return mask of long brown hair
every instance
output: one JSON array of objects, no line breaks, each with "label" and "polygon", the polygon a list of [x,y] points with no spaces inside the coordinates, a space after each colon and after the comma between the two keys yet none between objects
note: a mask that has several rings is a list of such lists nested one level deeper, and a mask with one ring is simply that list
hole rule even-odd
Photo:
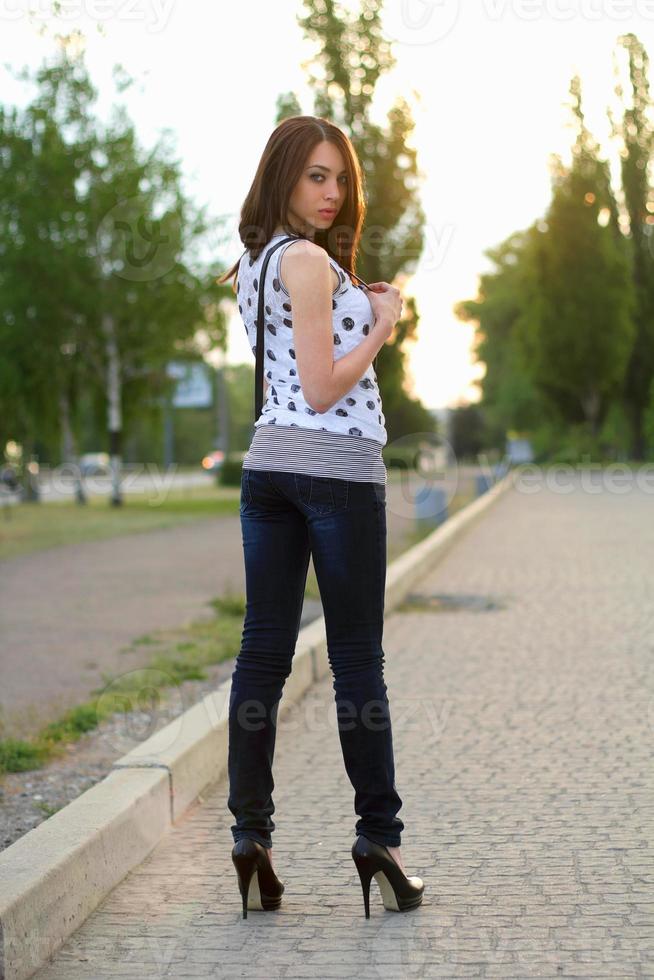
[{"label": "long brown hair", "polygon": [[[338,215],[338,225],[328,229],[316,229],[313,241],[325,249],[335,262],[356,273],[356,260],[366,208],[363,175],[358,156],[348,136],[333,123],[322,117],[300,115],[285,118],[270,135],[257,168],[252,184],[242,205],[238,230],[240,239],[254,261],[272,237],[274,229],[280,224],[287,228],[287,211],[292,191],[300,177],[310,153],[317,144],[325,140],[334,144],[342,154],[347,175],[347,195]],[[241,256],[230,269],[215,281],[221,284],[236,275]]]}]

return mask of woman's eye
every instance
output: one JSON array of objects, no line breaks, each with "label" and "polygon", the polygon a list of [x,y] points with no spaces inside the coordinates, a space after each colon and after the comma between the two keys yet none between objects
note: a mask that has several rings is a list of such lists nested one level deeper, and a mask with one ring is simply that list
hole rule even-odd
[{"label": "woman's eye", "polygon": [[[323,179],[324,175],[318,174],[313,174],[311,175],[310,175],[312,179],[315,178]],[[347,177],[348,176],[344,175],[340,178],[343,182],[343,183],[347,183]]]}]

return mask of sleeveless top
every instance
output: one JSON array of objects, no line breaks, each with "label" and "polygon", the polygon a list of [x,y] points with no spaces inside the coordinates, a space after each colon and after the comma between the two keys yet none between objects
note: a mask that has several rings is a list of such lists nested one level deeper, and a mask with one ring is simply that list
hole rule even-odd
[{"label": "sleeveless top", "polygon": [[[281,256],[292,241],[273,252],[267,268],[264,287],[264,376],[268,386],[259,418],[255,421],[253,438],[242,464],[244,469],[271,469],[366,482],[387,483],[387,474],[381,451],[388,439],[376,374],[371,363],[352,388],[325,413],[317,413],[305,400],[298,372],[293,340],[292,308],[289,293],[280,274]],[[334,361],[353,351],[372,328],[375,316],[363,286],[353,284],[348,274],[330,257],[330,264],[340,279],[332,294]],[[252,352],[256,358],[256,319],[258,308],[260,273],[266,253],[275,242],[287,236],[283,234],[272,238],[255,260],[247,250],[240,259],[237,274],[237,301]]]}]

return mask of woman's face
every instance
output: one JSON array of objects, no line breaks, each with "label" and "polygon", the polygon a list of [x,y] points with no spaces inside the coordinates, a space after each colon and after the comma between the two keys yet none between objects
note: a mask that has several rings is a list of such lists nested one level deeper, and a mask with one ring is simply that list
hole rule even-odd
[{"label": "woman's face", "polygon": [[333,144],[327,141],[323,141],[314,147],[308,157],[302,173],[291,195],[289,203],[289,218],[292,224],[301,229],[303,233],[312,236],[315,230],[322,230],[330,228],[337,216],[347,196],[347,176],[343,157],[339,149]]}]

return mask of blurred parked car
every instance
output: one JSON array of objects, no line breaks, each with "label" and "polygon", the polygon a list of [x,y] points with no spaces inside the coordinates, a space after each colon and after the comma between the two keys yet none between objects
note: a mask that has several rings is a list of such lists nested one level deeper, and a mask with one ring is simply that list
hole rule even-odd
[{"label": "blurred parked car", "polygon": [[203,457],[201,465],[208,473],[215,473],[219,471],[223,464],[225,453],[220,450],[214,450]]},{"label": "blurred parked car", "polygon": [[97,452],[95,453],[87,453],[80,456],[79,461],[79,465],[82,476],[108,475],[110,472],[110,459],[108,454],[104,452]]}]

